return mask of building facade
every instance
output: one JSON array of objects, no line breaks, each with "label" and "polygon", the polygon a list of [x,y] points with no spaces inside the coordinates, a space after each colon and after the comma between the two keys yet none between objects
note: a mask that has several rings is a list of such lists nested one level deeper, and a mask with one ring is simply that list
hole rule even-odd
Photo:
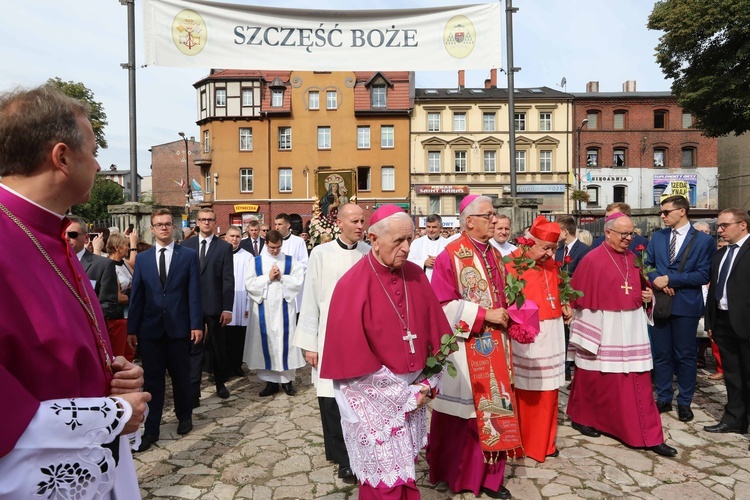
[{"label": "building facade", "polygon": [[659,205],[661,199],[671,194],[684,194],[698,213],[715,211],[718,206],[718,173],[717,140],[703,136],[701,130],[693,128],[692,115],[684,112],[671,92],[636,92],[636,82],[630,81],[623,84],[623,92],[598,92],[598,82],[589,82],[586,93],[575,93],[575,116],[573,124],[576,143],[574,162],[576,187],[589,193],[589,201],[581,206],[583,210],[601,211],[611,202],[625,202],[635,209],[648,209]]},{"label": "building facade", "polygon": [[719,210],[734,207],[750,210],[750,134],[745,133],[739,136],[733,134],[718,138],[719,182]]},{"label": "building facade", "polygon": [[[201,170],[193,161],[201,155],[201,144],[192,137],[187,140],[187,148],[185,141],[181,139],[166,143],[152,146],[149,150],[151,154],[151,200],[155,205],[185,207],[189,198],[191,212],[197,205],[197,201],[191,197],[187,198],[188,190],[188,185],[194,179],[198,182],[201,178]],[[186,163],[186,154],[189,159]]]},{"label": "building facade", "polygon": [[[130,200],[130,193],[133,188],[131,180],[131,174],[130,170],[118,169],[116,165],[112,164],[107,170],[102,170],[96,174],[102,178],[113,181],[123,188],[123,194],[126,200]],[[136,192],[136,199],[140,199],[141,193],[141,185],[142,177],[137,173],[135,186]]]},{"label": "building facade", "polygon": [[[497,88],[495,69],[483,88],[465,88],[461,70],[457,88],[418,88],[416,93],[411,132],[411,158],[413,215],[437,213],[452,219],[457,215],[461,199],[468,194],[481,194],[493,197],[501,197],[510,195],[510,167],[508,96],[507,89]],[[545,87],[516,89],[514,96],[514,122],[516,149],[513,161],[517,177],[517,196],[542,199],[540,212],[563,213],[568,210],[567,191],[570,174],[571,144],[572,95]]]}]

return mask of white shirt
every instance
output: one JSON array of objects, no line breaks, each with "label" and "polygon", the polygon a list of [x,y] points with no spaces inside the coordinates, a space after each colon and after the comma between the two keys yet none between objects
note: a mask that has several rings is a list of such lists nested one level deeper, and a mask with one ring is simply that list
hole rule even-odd
[{"label": "white shirt", "polygon": [[207,237],[202,236],[202,234],[197,235],[199,239],[198,252],[200,257],[202,243],[205,239],[206,243],[206,248],[205,252],[207,253],[208,252],[208,248],[210,245],[214,237],[213,233]]},{"label": "white shirt", "polygon": [[84,254],[86,250],[84,246],[76,255],[79,261],[81,261]]},{"label": "white shirt", "polygon": [[508,255],[517,249],[517,247],[506,240],[506,242],[502,244],[498,242],[493,238],[489,239],[489,243],[499,251],[502,257],[504,257]]},{"label": "white shirt", "polygon": [[[688,232],[691,226],[689,223],[687,223],[681,227],[677,229],[671,229],[677,232],[676,243],[675,256],[679,255],[680,250],[686,238]],[[670,245],[671,243],[672,233],[670,233]]]},{"label": "white shirt", "polygon": [[[724,285],[722,292],[722,297],[718,304],[719,309],[724,310],[728,310],[728,302],[726,290],[729,275],[731,274],[733,264],[739,252],[739,251],[750,235],[747,235],[736,243],[738,245],[732,255],[732,260],[730,264],[729,272],[727,276],[727,280]],[[719,275],[726,259],[729,254],[729,250],[727,250],[724,255],[719,266]]]},{"label": "white shirt", "polygon": [[159,270],[159,263],[161,254],[160,251],[162,248],[166,249],[165,253],[166,270],[168,276],[172,257],[174,250],[174,241],[170,242],[170,244],[165,247],[162,247],[160,243],[156,241],[154,246],[156,251],[156,259],[157,273]]}]

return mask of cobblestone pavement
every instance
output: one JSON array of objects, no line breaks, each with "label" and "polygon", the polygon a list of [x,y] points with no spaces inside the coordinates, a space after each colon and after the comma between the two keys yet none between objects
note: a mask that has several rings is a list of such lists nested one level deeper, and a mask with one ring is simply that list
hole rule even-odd
[{"label": "cobblestone pavement", "polygon": [[[160,440],[147,452],[135,455],[142,496],[146,498],[217,499],[277,499],[296,498],[357,499],[357,488],[337,479],[335,466],[325,461],[317,402],[310,380],[310,369],[298,370],[298,395],[290,397],[281,392],[270,398],[260,398],[258,394],[263,386],[254,375],[231,380],[227,385],[232,393],[228,400],[219,400],[205,380],[201,406],[193,412],[194,431],[184,437],[176,434],[177,420],[172,412],[165,411]],[[705,433],[703,425],[713,424],[721,415],[726,393],[723,383],[706,380],[708,371],[699,370],[698,388],[693,405],[695,420],[689,423],[678,422],[675,411],[661,415],[667,443],[677,448],[679,455],[674,459],[660,457],[651,452],[629,448],[608,437],[588,438],[573,430],[564,412],[569,391],[562,389],[560,396],[561,413],[557,444],[561,455],[540,464],[528,458],[508,463],[505,483],[516,499],[631,498],[661,499],[750,499],[750,455],[747,435]],[[474,498],[472,494],[451,495],[444,483],[432,486],[428,480],[426,463],[422,457],[418,465],[418,483],[423,499]]]}]

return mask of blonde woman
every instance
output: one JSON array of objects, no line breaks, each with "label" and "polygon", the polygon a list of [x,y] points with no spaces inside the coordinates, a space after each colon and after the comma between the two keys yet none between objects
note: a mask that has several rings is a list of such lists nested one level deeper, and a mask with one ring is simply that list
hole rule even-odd
[{"label": "blonde woman", "polygon": [[127,344],[127,308],[132,280],[132,269],[126,260],[131,253],[129,238],[119,233],[114,233],[109,236],[106,248],[109,258],[116,262],[115,268],[118,281],[118,307],[115,316],[106,320],[112,348],[115,355],[123,355],[132,363],[135,353]]}]

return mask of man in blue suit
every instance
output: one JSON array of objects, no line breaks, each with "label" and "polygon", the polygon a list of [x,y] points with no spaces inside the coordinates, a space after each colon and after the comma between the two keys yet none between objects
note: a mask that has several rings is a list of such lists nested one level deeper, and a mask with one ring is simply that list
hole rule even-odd
[{"label": "man in blue suit", "polygon": [[[695,389],[697,370],[697,355],[695,340],[699,318],[704,314],[704,302],[701,287],[709,282],[712,259],[717,248],[712,237],[693,228],[688,219],[689,203],[683,196],[676,195],[665,198],[661,203],[661,217],[666,228],[654,233],[647,248],[646,265],[654,267],[655,271],[648,274],[654,290],[672,297],[671,314],[666,318],[654,318],[654,325],[649,328],[654,361],[654,379],[656,391],[657,406],[662,413],[672,410],[673,388],[673,375],[677,376],[678,393],[677,400],[679,421],[687,422],[693,420],[693,413],[690,407]],[[684,267],[680,272],[682,258],[686,257]],[[660,296],[657,292],[655,300],[657,304]]]},{"label": "man in blue suit", "polygon": [[152,398],[139,452],[147,449],[158,440],[165,393],[165,371],[169,372],[173,386],[175,413],[179,421],[177,432],[186,435],[192,428],[192,406],[190,376],[190,354],[191,344],[197,344],[203,337],[203,325],[198,254],[194,251],[176,244],[173,239],[174,221],[168,209],[157,209],[151,216],[151,230],[156,239],[155,246],[137,256],[135,264],[129,307],[128,328],[128,341],[132,348],[139,344],[144,373],[144,389],[152,393]]}]

